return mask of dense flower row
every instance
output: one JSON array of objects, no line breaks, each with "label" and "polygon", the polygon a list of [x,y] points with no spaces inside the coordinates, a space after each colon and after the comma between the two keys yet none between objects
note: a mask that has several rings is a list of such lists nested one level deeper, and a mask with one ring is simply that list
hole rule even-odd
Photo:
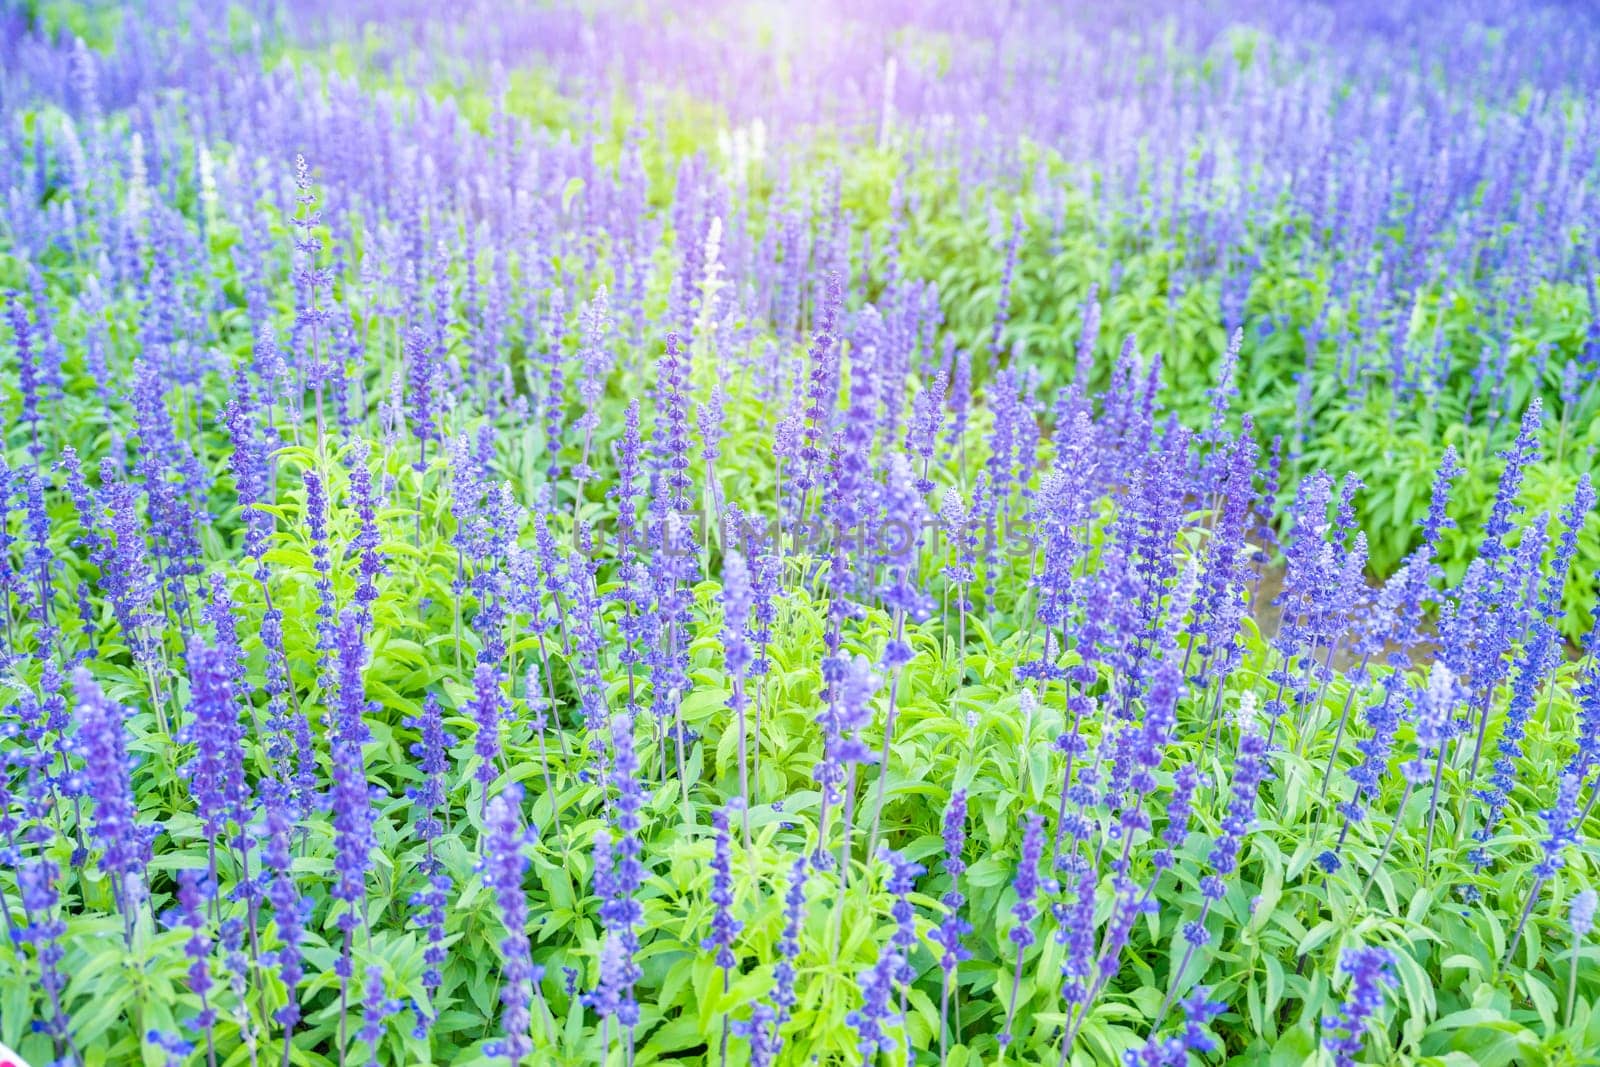
[{"label": "dense flower row", "polygon": [[[644,120],[563,132],[535,124],[502,73],[473,107],[379,84],[380,60],[364,58],[359,80],[273,65],[286,39],[353,41],[340,23],[311,30],[243,4],[230,24],[195,23],[172,61],[158,19],[105,53],[34,24],[7,35],[3,127],[6,442],[0,470],[0,652],[8,695],[0,738],[0,977],[0,1038],[42,1062],[612,1062],[679,1056],[709,1062],[1191,1062],[1191,1057],[1435,1055],[1475,998],[1549,1049],[1582,1048],[1598,980],[1581,953],[1595,914],[1585,839],[1600,770],[1600,635],[1569,662],[1570,576],[1596,496],[1583,475],[1548,512],[1528,508],[1526,486],[1551,437],[1536,396],[1496,457],[1445,447],[1408,555],[1375,580],[1360,502],[1384,470],[1288,477],[1282,439],[1264,447],[1245,396],[1249,315],[1224,308],[1229,343],[1200,405],[1168,388],[1164,359],[1107,330],[1092,294],[1071,326],[1072,374],[1035,363],[1013,337],[1028,218],[1019,207],[999,229],[996,286],[976,339],[947,327],[939,285],[914,273],[906,180],[871,195],[887,231],[853,214],[866,182],[812,162],[812,137],[779,140],[780,159],[720,168]],[[1460,254],[1498,278],[1495,255],[1565,278],[1565,214],[1510,252],[1471,225],[1378,254],[1395,287]],[[1351,262],[1368,255],[1390,208],[1310,206]],[[1199,203],[1249,190],[1247,216],[1304,187],[1299,173],[1254,185],[1207,170]],[[937,110],[894,101],[931,139],[909,142],[938,162]],[[1039,136],[1038,118],[996,106],[993,137]],[[1562,193],[1521,190],[1568,206],[1593,179],[1580,150]],[[1313,86],[1323,93],[1385,60],[1359,53]],[[1473,166],[1497,174],[1508,149],[1490,122]],[[949,78],[897,83],[973,92],[960,42]],[[493,42],[471,29],[444,54],[471,63]],[[1149,179],[1095,159],[1123,197]],[[565,24],[554,14],[505,22],[508,35]],[[1440,564],[1446,542],[1472,546],[1459,576]],[[985,166],[962,181],[963,197],[1010,172]],[[1202,248],[1236,243],[1185,217]],[[1221,136],[1255,151],[1247,118]],[[1391,120],[1348,120],[1376,139]]]}]

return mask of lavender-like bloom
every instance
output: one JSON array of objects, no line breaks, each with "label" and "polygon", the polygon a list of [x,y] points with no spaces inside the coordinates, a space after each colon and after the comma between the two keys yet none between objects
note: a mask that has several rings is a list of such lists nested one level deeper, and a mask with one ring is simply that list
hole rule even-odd
[{"label": "lavender-like bloom", "polygon": [[161,666],[157,643],[152,631],[158,621],[150,606],[156,593],[156,580],[148,560],[146,535],[136,490],[121,479],[114,464],[107,458],[101,464],[102,506],[107,517],[106,529],[110,547],[100,565],[100,586],[107,594],[124,641],[138,664],[154,671]]},{"label": "lavender-like bloom", "polygon": [[[1225,877],[1234,871],[1243,838],[1253,824],[1258,789],[1267,772],[1266,743],[1254,730],[1247,729],[1241,738],[1231,785],[1229,806],[1221,824],[1221,831],[1207,859],[1213,873],[1201,881],[1202,895],[1208,903],[1220,900],[1226,893]],[[1186,931],[1186,939],[1195,942]]]},{"label": "lavender-like bloom", "polygon": [[[1416,700],[1415,749],[1412,758],[1402,763],[1400,769],[1406,782],[1389,835],[1372,865],[1366,887],[1374,881],[1399,830],[1398,813],[1403,811],[1413,791],[1429,779],[1428,755],[1435,752],[1438,766],[1442,767],[1444,745],[1450,735],[1452,711],[1459,699],[1459,687],[1452,671],[1440,661],[1434,661],[1426,686]],[[1366,781],[1381,777],[1383,766],[1374,756],[1382,750],[1374,747],[1365,762],[1353,776],[1357,779],[1358,791],[1348,804],[1340,807],[1349,825],[1359,814],[1358,804]],[[1381,735],[1391,733],[1398,724],[1385,721],[1389,700],[1408,691],[1392,674],[1386,684],[1385,704],[1376,712],[1374,746],[1389,744]],[[1338,846],[1332,853],[1319,858],[1324,870],[1336,869]],[[1434,773],[1434,800],[1436,804],[1439,778],[1437,768]],[[1430,805],[1430,842],[1433,809]]]},{"label": "lavender-like bloom", "polygon": [[[611,1020],[621,1014],[626,994],[624,987],[631,981],[631,965],[620,937],[608,934],[602,942],[598,964],[599,980],[596,989],[583,997],[583,1003],[594,1008],[601,1018],[603,1032]],[[608,866],[610,851],[610,841],[608,832],[602,831],[596,837],[595,879],[598,885],[605,885],[610,876]]]},{"label": "lavender-like bloom", "polygon": [[1460,690],[1454,673],[1441,662],[1435,662],[1430,671],[1427,685],[1416,707],[1416,720],[1414,726],[1416,745],[1414,756],[1401,767],[1408,781],[1414,785],[1425,784],[1430,774],[1427,758],[1429,754],[1437,752],[1450,736],[1451,716],[1460,699]]},{"label": "lavender-like bloom", "polygon": [[[1412,761],[1402,767],[1409,785],[1415,786],[1426,781],[1428,771],[1422,761],[1424,752],[1430,750],[1435,754],[1435,762],[1424,858],[1430,854],[1438,803],[1446,745],[1453,734],[1456,726],[1451,714],[1459,699],[1460,688],[1456,677],[1442,661],[1434,661],[1415,728],[1417,751]],[[1397,816],[1403,809],[1403,803],[1397,810]]]},{"label": "lavender-like bloom", "polygon": [[508,719],[510,710],[501,693],[499,672],[491,665],[479,662],[474,674],[474,695],[470,703],[470,713],[478,728],[474,743],[474,753],[479,761],[474,774],[483,791],[481,803],[486,808],[490,786],[498,775],[501,750],[500,732],[502,723]]},{"label": "lavender-like bloom", "polygon": [[1536,396],[1523,414],[1518,436],[1511,448],[1499,453],[1505,464],[1489,517],[1484,526],[1483,541],[1479,554],[1494,568],[1499,568],[1500,562],[1513,551],[1506,543],[1506,537],[1516,530],[1515,517],[1522,510],[1518,498],[1527,467],[1540,455],[1538,432],[1542,422],[1542,400]]},{"label": "lavender-like bloom", "polygon": [[[1243,839],[1254,821],[1258,789],[1267,772],[1266,760],[1267,744],[1251,723],[1245,723],[1236,757],[1228,807],[1221,823],[1221,831],[1207,859],[1211,872],[1199,880],[1203,906],[1197,918],[1184,924],[1181,934],[1188,947],[1170,977],[1168,992],[1152,1023],[1152,1029],[1158,1029],[1198,948],[1210,942],[1211,934],[1205,924],[1212,907],[1227,894],[1226,878],[1235,869]],[[1140,908],[1136,906],[1127,909],[1131,914],[1124,918],[1119,910],[1114,917],[1127,925],[1118,930],[1117,946],[1119,951]],[[1139,898],[1148,905],[1154,905],[1149,896]],[[1106,976],[1102,965],[1101,981]]]},{"label": "lavender-like bloom", "polygon": [[232,395],[223,410],[222,420],[228,429],[233,447],[229,455],[229,462],[233,472],[237,497],[242,510],[245,528],[243,549],[246,556],[259,561],[264,553],[275,523],[273,515],[257,506],[268,502],[270,466],[268,447],[253,405],[249,377],[242,366],[236,373]]},{"label": "lavender-like bloom", "polygon": [[752,660],[752,653],[747,634],[752,598],[749,572],[742,553],[730,548],[724,557],[722,601],[724,613],[722,635],[725,665],[731,684],[730,709],[737,722],[740,787],[740,809],[745,845],[750,846],[749,813],[750,796],[745,682]]},{"label": "lavender-like bloom", "polygon": [[1164,847],[1155,854],[1151,862],[1158,872],[1172,867],[1175,861],[1175,852],[1182,848],[1188,837],[1193,813],[1193,798],[1202,781],[1198,767],[1192,763],[1186,763],[1178,768],[1174,776],[1174,785],[1166,806],[1167,825],[1160,836]]},{"label": "lavender-like bloom", "polygon": [[1095,871],[1091,865],[1079,860],[1068,900],[1059,906],[1058,937],[1065,947],[1062,969],[1063,981],[1062,996],[1070,1011],[1085,1000],[1089,993],[1089,983],[1095,962],[1096,938],[1094,920],[1097,880]]},{"label": "lavender-like bloom", "polygon": [[1008,935],[1017,952],[1011,993],[1005,1023],[998,1040],[1001,1047],[1009,1046],[1012,1039],[1011,1027],[1015,1014],[1025,951],[1037,940],[1033,924],[1037,915],[1036,899],[1040,888],[1039,866],[1043,851],[1044,836],[1042,816],[1030,815],[1026,821],[1017,870],[1013,885],[1017,899],[1011,909],[1015,922]]},{"label": "lavender-like bloom", "polygon": [[61,1000],[68,979],[61,967],[65,955],[61,940],[66,931],[66,924],[56,913],[58,894],[55,883],[60,873],[53,861],[40,857],[25,861],[16,869],[17,883],[23,911],[29,921],[26,928],[12,931],[19,944],[32,944],[40,974],[40,986],[50,1003],[51,1017],[41,1022],[40,1028],[52,1038],[59,1055],[64,1047],[72,1052],[72,1062],[80,1062],[70,1034],[70,1023]]},{"label": "lavender-like bloom", "polygon": [[[832,656],[824,663],[824,676],[829,686],[829,703],[822,714],[823,738],[823,759],[812,771],[823,792],[823,806],[819,822],[825,837],[830,805],[840,802],[839,785],[845,782],[851,764],[869,761],[873,756],[860,736],[860,730],[870,723],[872,712],[871,699],[879,680],[865,656],[859,654],[854,657]],[[819,850],[819,855],[827,855],[824,844]]]},{"label": "lavender-like bloom", "polygon": [[244,731],[240,716],[239,699],[232,680],[233,666],[219,650],[197,640],[191,647],[188,666],[191,685],[191,718],[179,736],[180,743],[194,743],[195,754],[182,770],[206,834],[214,846],[225,833],[230,822],[242,830],[251,793],[244,769]]},{"label": "lavender-like bloom", "polygon": [[45,482],[36,469],[20,473],[27,539],[22,564],[24,569],[34,580],[35,594],[30,615],[40,624],[35,638],[41,646],[53,645],[60,631],[51,615],[51,606],[54,600],[54,576],[59,564],[50,543],[51,525],[45,501]]},{"label": "lavender-like bloom", "polygon": [[194,1044],[184,1039],[181,1035],[152,1029],[146,1033],[145,1040],[157,1049],[165,1053],[165,1067],[184,1067],[194,1050]]},{"label": "lavender-like bloom", "polygon": [[1597,905],[1600,901],[1600,896],[1594,888],[1585,888],[1575,895],[1570,904],[1569,915],[1569,927],[1575,940],[1580,941],[1587,937],[1594,927]]},{"label": "lavender-like bloom", "polygon": [[[1350,798],[1338,805],[1338,810],[1346,819],[1339,841],[1341,847],[1351,824],[1363,821],[1366,815],[1365,802],[1375,798],[1387,770],[1391,751],[1401,717],[1394,709],[1396,695],[1403,693],[1403,680],[1397,672],[1385,679],[1383,700],[1366,710],[1366,718],[1371,734],[1356,743],[1362,757],[1361,762],[1348,773],[1354,787]],[[1337,865],[1338,845],[1330,855],[1333,863]],[[1324,869],[1334,869],[1325,860]]]},{"label": "lavender-like bloom", "polygon": [[990,352],[997,365],[1002,355],[1001,341],[1005,326],[1009,318],[1012,286],[1024,233],[1024,222],[1020,209],[1013,214],[1010,240],[1007,247],[1005,262],[1001,279],[995,317],[990,338]]},{"label": "lavender-like bloom", "polygon": [[[908,958],[916,946],[915,910],[908,895],[916,888],[916,880],[926,871],[922,865],[912,862],[893,850],[886,850],[890,871],[889,877],[885,881],[885,888],[895,899],[890,911],[895,924],[895,932],[891,939],[891,943],[898,954]],[[908,967],[899,977],[903,984],[909,982],[913,974]]]},{"label": "lavender-like bloom", "polygon": [[309,334],[309,342],[305,344],[305,369],[309,378],[320,385],[327,372],[320,349],[320,332],[332,319],[332,313],[319,305],[319,291],[331,288],[333,272],[317,266],[323,244],[317,234],[322,218],[310,180],[307,163],[302,155],[296,154],[294,172],[296,210],[289,221],[294,230],[292,280],[296,290],[294,334],[297,349],[302,347],[301,339]]},{"label": "lavender-like bloom", "polygon": [[274,1013],[274,1019],[285,1028],[285,1040],[301,1016],[297,987],[304,973],[301,945],[311,913],[311,901],[300,893],[293,865],[291,842],[296,826],[293,800],[285,783],[270,779],[263,783],[264,837],[261,854],[264,877],[270,880],[266,890],[266,898],[273,907],[280,946],[263,963],[275,964],[287,994],[287,1002]]},{"label": "lavender-like bloom", "polygon": [[1600,896],[1593,887],[1581,889],[1570,902],[1568,922],[1572,937],[1572,943],[1569,952],[1569,961],[1565,1015],[1565,1026],[1571,1027],[1575,1008],[1579,957],[1584,943],[1594,926],[1597,906],[1600,902]]},{"label": "lavender-like bloom", "polygon": [[225,575],[214,573],[209,576],[209,595],[201,608],[201,617],[212,626],[216,648],[228,665],[232,682],[241,698],[247,698],[248,693],[246,660],[240,642],[232,597]]},{"label": "lavender-like bloom", "polygon": [[[80,529],[80,534],[69,542],[75,547],[83,549],[86,556],[98,565],[103,561],[108,543],[99,528],[98,509],[93,492],[87,482],[80,457],[72,445],[63,446],[56,469],[65,472],[65,488],[76,512],[74,517]],[[0,462],[0,485],[10,472]]]},{"label": "lavender-like bloom", "polygon": [[317,656],[324,688],[330,690],[334,681],[331,661],[338,636],[336,623],[331,560],[328,541],[329,504],[325,484],[319,474],[308,469],[303,475],[305,494],[304,516],[309,537],[317,595]]},{"label": "lavender-like bloom", "polygon": [[957,448],[964,461],[966,431],[970,416],[973,396],[971,354],[965,349],[953,349],[954,339],[952,334],[948,341],[952,354],[953,368],[949,402],[951,416],[945,440],[951,446]]},{"label": "lavender-like bloom", "polygon": [[1222,456],[1215,491],[1223,497],[1213,537],[1207,547],[1195,608],[1199,620],[1193,643],[1184,655],[1186,667],[1191,653],[1198,652],[1202,659],[1201,679],[1220,688],[1242,660],[1245,651],[1239,636],[1240,622],[1249,604],[1242,593],[1251,569],[1247,527],[1254,498],[1252,483],[1257,456],[1250,420],[1246,417],[1245,429],[1229,451]]},{"label": "lavender-like bloom", "polygon": [[608,933],[608,946],[602,962],[601,990],[597,1002],[604,1014],[614,1015],[627,1032],[631,1055],[632,1034],[640,1015],[633,988],[642,974],[634,960],[639,948],[637,929],[644,917],[636,896],[645,870],[639,859],[641,845],[638,834],[641,823],[639,814],[644,799],[633,735],[635,720],[631,714],[618,714],[612,723],[614,757],[609,770],[616,794],[613,812],[617,834],[614,842],[604,830],[596,839],[595,893],[601,898],[599,916]]},{"label": "lavender-like bloom", "polygon": [[1385,988],[1395,983],[1392,958],[1386,949],[1364,946],[1347,949],[1341,958],[1341,969],[1350,976],[1350,983],[1337,1014],[1323,1018],[1323,1044],[1333,1056],[1337,1067],[1353,1067],[1364,1043],[1363,1036],[1368,1023],[1383,1005]]},{"label": "lavender-like bloom", "polygon": [[1207,1028],[1208,1024],[1228,1007],[1225,1002],[1210,1000],[1208,988],[1202,986],[1196,989],[1178,1005],[1184,1016],[1184,1025],[1178,1034],[1162,1039],[1153,1034],[1142,1048],[1125,1052],[1124,1062],[1128,1067],[1188,1067],[1190,1052],[1204,1054],[1216,1052],[1221,1046]]},{"label": "lavender-like bloom", "polygon": [[358,529],[349,546],[358,556],[357,583],[353,598],[355,609],[364,629],[371,624],[373,608],[378,599],[377,578],[388,571],[382,549],[383,539],[377,516],[380,502],[373,486],[371,472],[368,466],[368,446],[364,439],[358,439],[352,448],[350,456],[350,498],[357,512]]},{"label": "lavender-like bloom", "polygon": [[78,614],[85,647],[76,655],[77,662],[81,663],[94,658],[98,649],[97,632],[98,634],[97,607],[87,581],[79,581],[77,591]]},{"label": "lavender-like bloom", "polygon": [[529,863],[524,848],[533,838],[532,830],[522,827],[520,813],[521,787],[515,783],[491,801],[486,811],[481,866],[484,882],[494,895],[507,934],[500,943],[502,962],[502,1037],[485,1046],[485,1053],[491,1057],[503,1057],[514,1067],[532,1051],[530,1010],[534,973],[527,931],[527,906],[523,882]]},{"label": "lavender-like bloom", "polygon": [[733,916],[734,894],[731,864],[731,846],[729,836],[729,805],[717,808],[712,813],[714,835],[711,900],[713,905],[713,915],[708,936],[701,941],[702,950],[714,951],[715,964],[723,971],[724,989],[728,987],[732,969],[738,964],[733,947],[742,927],[742,922]]},{"label": "lavender-like bloom", "polygon": [[643,446],[640,434],[640,412],[638,400],[630,402],[625,412],[623,434],[614,447],[616,468],[614,485],[607,495],[616,502],[615,538],[617,563],[616,576],[619,588],[615,598],[625,610],[617,626],[623,647],[619,651],[619,661],[630,673],[644,661],[638,647],[649,629],[648,597],[643,593],[647,575],[639,560],[637,499]]},{"label": "lavender-like bloom", "polygon": [[[1508,667],[1505,655],[1524,628],[1528,600],[1519,593],[1522,578],[1536,570],[1546,530],[1542,521],[1527,529],[1515,549],[1509,542],[1517,527],[1515,518],[1523,510],[1518,498],[1528,468],[1540,455],[1538,435],[1542,418],[1541,402],[1536,396],[1524,414],[1519,433],[1512,447],[1498,454],[1506,462],[1474,565],[1483,569],[1469,599],[1464,583],[1462,606],[1449,632],[1444,632],[1444,659],[1457,671],[1473,701],[1468,727],[1474,718],[1478,726],[1467,778],[1475,781],[1489,721],[1489,704]],[[1425,857],[1431,852],[1433,815],[1432,808]]]},{"label": "lavender-like bloom", "polygon": [[1426,553],[1426,558],[1430,558],[1436,550],[1443,531],[1454,527],[1455,523],[1448,515],[1447,510],[1452,482],[1463,472],[1454,446],[1448,446],[1444,453],[1432,487],[1429,508],[1419,524],[1423,532],[1423,542],[1420,550]]},{"label": "lavender-like bloom", "polygon": [[1226,439],[1226,424],[1229,410],[1239,393],[1238,387],[1235,379],[1243,342],[1243,328],[1235,328],[1229,338],[1215,376],[1213,385],[1205,391],[1210,407],[1210,425],[1202,433],[1200,439],[1202,444],[1214,447]]},{"label": "lavender-like bloom", "polygon": [[[419,732],[421,738],[409,748],[424,776],[421,784],[407,788],[407,796],[413,803],[415,812],[414,831],[425,843],[425,856],[418,869],[425,881],[424,887],[410,895],[410,906],[418,909],[415,918],[423,930],[426,942],[422,980],[423,989],[431,1000],[443,981],[441,968],[449,955],[444,945],[446,911],[452,886],[451,874],[436,855],[434,843],[445,829],[439,816],[448,803],[446,780],[450,764],[448,751],[451,738],[443,723],[442,710],[436,695],[429,692],[418,716],[407,719],[406,725]],[[419,1006],[414,1036],[425,1037],[434,1019]]]},{"label": "lavender-like bloom", "polygon": [[[568,563],[569,585],[573,600],[567,624],[571,631],[576,663],[577,683],[587,737],[587,746],[594,765],[579,774],[582,780],[598,780],[602,785],[609,780],[607,735],[609,723],[604,677],[601,671],[601,657],[606,640],[592,561],[579,552],[570,554]],[[609,793],[604,797],[609,816]]]},{"label": "lavender-like bloom", "polygon": [[744,1037],[749,1040],[748,1063],[753,1067],[771,1067],[781,1048],[781,1042],[777,1035],[779,1021],[773,1007],[759,1002],[752,1008],[750,1017],[746,1020],[735,1020],[731,1025],[731,1032],[736,1036]]},{"label": "lavender-like bloom", "polygon": [[904,960],[893,952],[881,952],[875,965],[861,976],[860,984],[864,1004],[846,1015],[845,1021],[857,1034],[857,1050],[869,1063],[878,1051],[893,1052],[898,1044],[884,1026],[895,1016],[893,1004],[896,977],[904,968]]},{"label": "lavender-like bloom", "polygon": [[151,857],[151,845],[160,828],[140,825],[130,776],[133,765],[125,748],[125,729],[131,711],[107,699],[85,669],[80,667],[73,676],[81,724],[77,737],[84,761],[85,791],[95,804],[91,832],[102,853],[99,866],[113,879],[113,890],[119,910],[123,912],[130,940],[133,916],[145,893],[144,874]]},{"label": "lavender-like bloom", "polygon": [[682,508],[691,487],[690,475],[687,389],[690,373],[688,353],[681,351],[678,335],[674,332],[667,335],[664,352],[657,364],[657,379],[655,393],[656,422],[652,434],[652,458],[662,480],[664,489],[674,509]]},{"label": "lavender-like bloom", "polygon": [[780,509],[786,509],[791,506],[798,507],[797,503],[791,504],[790,487],[784,476],[802,461],[800,454],[803,419],[798,406],[799,401],[797,396],[787,411],[777,422],[773,430],[773,452],[776,463],[775,476],[777,483],[775,493]]},{"label": "lavender-like bloom", "polygon": [[1538,883],[1553,876],[1564,864],[1562,853],[1569,846],[1577,843],[1579,832],[1579,814],[1578,797],[1583,781],[1571,775],[1564,775],[1559,784],[1556,800],[1553,806],[1542,813],[1548,833],[1541,843],[1541,859],[1532,868]]},{"label": "lavender-like bloom", "polygon": [[1220,1043],[1205,1029],[1209,1023],[1228,1008],[1225,1002],[1210,999],[1208,987],[1200,986],[1180,1003],[1184,1018],[1184,1026],[1178,1038],[1186,1052],[1209,1054],[1218,1051]]},{"label": "lavender-like bloom", "polygon": [[387,995],[383,968],[380,964],[368,965],[364,993],[364,1012],[363,1023],[358,1035],[368,1046],[368,1067],[380,1067],[378,1051],[385,1029],[385,1021],[400,1010],[402,1002]]},{"label": "lavender-like bloom", "polygon": [[1580,477],[1574,496],[1562,513],[1563,529],[1525,639],[1515,663],[1499,746],[1487,787],[1476,792],[1488,805],[1483,826],[1472,835],[1481,843],[1469,856],[1480,869],[1490,862],[1487,847],[1516,781],[1517,760],[1521,757],[1527,722],[1535,707],[1538,692],[1557,660],[1564,587],[1578,546],[1578,535],[1596,497],[1587,474]]},{"label": "lavender-like bloom", "polygon": [[908,424],[904,444],[906,449],[921,459],[921,469],[915,485],[918,491],[925,494],[931,492],[935,486],[928,476],[936,448],[942,413],[942,408],[949,385],[949,372],[941,367],[932,384],[923,388],[913,402],[913,412]]},{"label": "lavender-like bloom", "polygon": [[[15,540],[10,531],[10,514],[14,489],[14,473],[0,454],[0,604],[9,613],[14,595],[21,606],[27,604],[29,593],[12,562],[11,548]],[[13,647],[14,638],[8,626],[0,636],[5,641],[0,651],[6,661],[11,660],[19,650]],[[108,569],[104,561],[98,561],[102,570],[103,582],[113,596],[113,606],[116,607],[115,590],[107,579],[115,576],[107,573]]]},{"label": "lavender-like bloom", "polygon": [[344,1013],[353,972],[351,955],[353,932],[364,923],[363,907],[366,895],[366,881],[375,844],[372,788],[368,785],[362,748],[371,737],[364,717],[368,707],[362,675],[365,661],[361,622],[354,612],[345,614],[338,636],[338,686],[330,733],[331,765],[330,805],[334,835],[333,883],[329,896],[346,905],[335,921],[344,934],[341,954],[334,968],[340,979],[340,1048],[344,1048]]},{"label": "lavender-like bloom", "polygon": [[[779,534],[769,540],[763,537],[759,543],[761,547],[750,556],[753,566],[751,593],[753,602],[750,634],[753,644],[753,658],[750,673],[757,677],[767,675],[771,665],[768,653],[778,615],[778,601],[782,594],[782,560],[777,552],[769,551],[772,542],[783,536]],[[761,706],[758,702],[755,733],[759,739]],[[759,768],[759,743],[753,755],[755,768]]]},{"label": "lavender-like bloom", "polygon": [[215,984],[210,965],[212,938],[207,926],[206,905],[214,890],[203,872],[192,869],[182,869],[178,875],[177,905],[169,915],[170,925],[183,927],[190,931],[183,950],[189,960],[188,981],[190,991],[200,1000],[200,1010],[193,1022],[205,1033],[210,1064],[215,1064],[215,1046],[214,1029],[217,1013],[209,997]]},{"label": "lavender-like bloom", "polygon": [[583,431],[584,443],[580,461],[572,470],[573,476],[582,483],[593,475],[588,463],[593,434],[600,421],[600,405],[611,369],[612,359],[606,343],[611,332],[611,320],[607,290],[601,285],[593,299],[580,313],[582,336],[579,352],[580,376],[578,380],[578,390],[584,411],[572,428]]},{"label": "lavender-like bloom", "polygon": [[332,898],[347,905],[336,921],[346,935],[346,949],[340,977],[349,979],[349,936],[363,920],[361,914],[375,841],[373,827],[375,818],[362,748],[370,736],[364,717],[368,707],[363,680],[366,652],[362,642],[360,625],[354,613],[346,613],[337,640],[338,668],[337,702],[332,710],[330,803],[334,836],[334,854]]},{"label": "lavender-like bloom", "polygon": [[418,441],[418,458],[413,465],[414,471],[423,472],[427,470],[427,446],[429,441],[443,441],[436,419],[434,395],[435,381],[438,372],[432,344],[421,327],[412,326],[406,335],[404,350],[407,363],[407,406],[412,429]]},{"label": "lavender-like bloom", "polygon": [[23,307],[18,292],[9,292],[6,297],[8,317],[12,332],[12,341],[18,364],[18,381],[21,400],[21,419],[29,430],[29,451],[36,462],[43,460],[44,450],[40,437],[40,395],[43,384],[40,354],[33,342],[33,328]]},{"label": "lavender-like bloom", "polygon": [[971,926],[962,915],[965,897],[960,888],[960,879],[966,868],[963,856],[966,833],[967,797],[965,790],[958,789],[953,791],[943,817],[944,872],[950,877],[950,887],[941,898],[946,910],[932,937],[944,950],[940,957],[940,965],[944,975],[946,998],[960,962],[972,955],[961,940],[971,931]]},{"label": "lavender-like bloom", "polygon": [[[1272,723],[1269,741],[1283,713],[1294,710],[1296,725],[1315,692],[1310,684],[1317,662],[1315,654],[1325,635],[1323,622],[1332,617],[1336,591],[1342,588],[1338,553],[1328,541],[1327,511],[1331,502],[1334,483],[1327,471],[1317,471],[1302,482],[1291,511],[1291,534],[1285,547],[1286,571],[1283,589],[1275,602],[1282,608],[1281,626],[1274,641],[1281,653],[1281,664],[1267,676],[1276,686],[1273,698],[1265,706]],[[1287,704],[1282,697],[1286,690],[1291,696]]]},{"label": "lavender-like bloom", "polygon": [[831,273],[826,281],[825,295],[819,306],[812,342],[809,352],[810,368],[806,393],[805,423],[801,430],[800,465],[794,484],[803,493],[816,485],[822,473],[823,452],[821,447],[831,430],[838,394],[838,344],[834,334],[835,322],[843,302],[843,281],[837,273]]},{"label": "lavender-like bloom", "polygon": [[774,971],[774,983],[772,999],[777,1011],[772,1024],[774,1053],[781,1048],[782,1042],[780,1031],[797,1001],[795,988],[796,972],[795,964],[800,952],[800,936],[806,913],[806,885],[808,874],[808,865],[804,856],[797,857],[792,867],[785,897],[785,923],[778,947],[779,959]]}]

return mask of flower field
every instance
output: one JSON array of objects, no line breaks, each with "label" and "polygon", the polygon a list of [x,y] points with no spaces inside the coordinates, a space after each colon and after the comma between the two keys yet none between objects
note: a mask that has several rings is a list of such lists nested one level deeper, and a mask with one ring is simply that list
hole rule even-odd
[{"label": "flower field", "polygon": [[0,0],[0,1041],[34,1066],[351,1067],[358,1065],[1405,1065],[1532,1067],[1599,1063],[1600,519],[1600,12],[1585,4],[1128,0],[1108,5],[953,0],[233,1]]}]

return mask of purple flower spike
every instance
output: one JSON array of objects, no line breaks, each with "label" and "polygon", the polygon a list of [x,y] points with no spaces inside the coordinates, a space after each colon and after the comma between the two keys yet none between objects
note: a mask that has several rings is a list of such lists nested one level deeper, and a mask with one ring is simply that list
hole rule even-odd
[{"label": "purple flower spike", "polygon": [[486,810],[481,866],[485,885],[494,895],[506,933],[500,944],[502,962],[500,999],[503,1006],[502,1037],[485,1045],[485,1053],[491,1057],[503,1057],[514,1067],[533,1050],[530,1032],[534,971],[527,931],[527,905],[523,882],[529,863],[524,847],[533,839],[532,831],[523,827],[520,812],[522,788],[515,784],[491,800]]},{"label": "purple flower spike", "polygon": [[1332,1053],[1336,1067],[1353,1067],[1364,1044],[1364,1032],[1369,1022],[1383,1005],[1385,989],[1396,982],[1391,954],[1385,948],[1363,946],[1346,950],[1341,959],[1341,970],[1351,977],[1338,1014],[1323,1018],[1323,1045]]}]

